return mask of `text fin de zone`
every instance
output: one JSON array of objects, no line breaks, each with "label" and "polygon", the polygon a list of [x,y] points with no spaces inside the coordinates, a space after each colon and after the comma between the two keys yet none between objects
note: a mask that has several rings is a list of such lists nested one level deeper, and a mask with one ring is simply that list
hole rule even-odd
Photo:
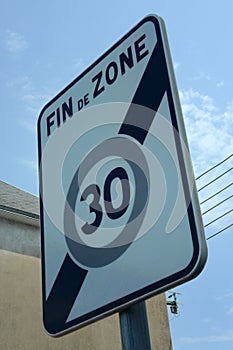
[{"label": "text fin de zone", "polygon": [[95,99],[105,91],[106,87],[114,84],[119,78],[127,73],[127,70],[131,69],[149,54],[149,51],[146,46],[146,34],[143,34],[131,45],[123,52],[119,54],[116,61],[112,61],[108,63],[104,69],[99,71],[91,80],[92,91],[91,93],[87,92],[79,100],[74,101],[72,95],[55,110],[47,116],[46,123],[47,137],[49,137],[54,130],[62,125],[67,119],[72,117],[75,112],[79,111],[90,103],[90,99]]}]

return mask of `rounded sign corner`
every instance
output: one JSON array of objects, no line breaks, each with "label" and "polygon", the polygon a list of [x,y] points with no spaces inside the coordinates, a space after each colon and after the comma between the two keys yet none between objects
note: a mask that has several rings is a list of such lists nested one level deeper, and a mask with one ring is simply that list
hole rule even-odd
[{"label": "rounded sign corner", "polygon": [[[163,36],[164,22],[160,16],[151,13],[142,20],[71,83],[41,109],[37,123],[40,177],[41,235],[43,303],[43,324],[48,335],[58,337],[119,310],[133,302],[193,278],[201,272],[207,259],[202,227],[195,210],[196,197],[192,198],[189,188],[190,177],[185,165],[186,149],[176,107],[175,85],[169,72],[169,61]],[[107,279],[112,287],[109,291],[102,292]],[[127,285],[121,282],[127,280]]]},{"label": "rounded sign corner", "polygon": [[43,312],[43,317],[42,322],[44,330],[48,336],[50,336],[54,338],[58,338],[62,333],[61,333],[58,331],[54,330],[54,328],[52,324],[50,323],[52,322],[48,323],[48,321],[46,319],[46,314],[47,313]]},{"label": "rounded sign corner", "polygon": [[165,26],[165,22],[163,18],[163,17],[160,16],[160,15],[153,13],[148,13],[150,14],[146,15],[142,21],[148,22],[152,22],[158,24],[163,24],[161,25]]}]

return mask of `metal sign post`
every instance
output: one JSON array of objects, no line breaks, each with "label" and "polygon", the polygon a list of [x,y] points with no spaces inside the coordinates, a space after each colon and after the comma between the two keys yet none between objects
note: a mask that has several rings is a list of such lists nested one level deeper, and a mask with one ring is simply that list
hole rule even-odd
[{"label": "metal sign post", "polygon": [[131,306],[125,309],[119,313],[121,334],[122,346],[122,350],[151,350],[150,336],[149,331],[145,300]]}]

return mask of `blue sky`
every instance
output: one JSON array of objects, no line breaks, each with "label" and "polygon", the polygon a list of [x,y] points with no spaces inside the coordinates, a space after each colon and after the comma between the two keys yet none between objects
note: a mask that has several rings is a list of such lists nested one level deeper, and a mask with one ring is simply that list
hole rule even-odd
[{"label": "blue sky", "polygon": [[[0,63],[1,125],[0,134],[1,180],[23,189],[34,194],[38,194],[36,125],[40,109],[54,96],[122,36],[144,16],[151,13],[159,14],[165,20],[187,132],[192,159],[196,176],[231,154],[233,149],[233,93],[233,75],[232,71],[233,53],[232,43],[233,27],[233,2],[229,0],[214,2],[209,0],[190,2],[184,0],[172,1],[118,1],[78,2],[73,0],[48,2],[43,0],[39,2],[9,0],[3,2],[1,7],[0,34]],[[222,234],[208,241],[209,258],[203,273],[193,281],[174,289],[181,293],[178,298],[184,305],[180,307],[180,316],[176,317],[169,313],[170,324],[174,349],[183,350],[206,349],[232,350],[233,340],[233,295],[232,268],[232,227]],[[232,171],[199,193],[202,201],[232,181]],[[231,158],[212,172],[198,180],[197,187],[201,187],[223,171],[231,167],[233,162]],[[203,216],[205,224],[232,208],[232,199]],[[233,222],[232,213],[206,228],[207,237]],[[202,212],[233,193],[231,188],[202,206]]]}]

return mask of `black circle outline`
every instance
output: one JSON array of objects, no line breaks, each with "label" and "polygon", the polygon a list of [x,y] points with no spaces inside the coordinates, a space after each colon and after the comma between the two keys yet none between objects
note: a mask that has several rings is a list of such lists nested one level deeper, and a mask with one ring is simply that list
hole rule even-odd
[{"label": "black circle outline", "polygon": [[[69,251],[76,262],[80,263],[86,267],[99,267],[104,266],[116,260],[127,250],[134,240],[138,233],[140,227],[144,218],[148,203],[149,183],[149,171],[147,162],[145,157],[139,146],[130,139],[123,137],[114,137],[104,141],[94,148],[84,159],[76,171],[72,179],[68,190],[64,212],[64,229],[66,241]],[[133,208],[129,218],[125,226],[117,238],[110,243],[104,246],[99,248],[87,246],[81,239],[77,231],[75,221],[75,208],[80,186],[85,176],[80,169],[85,162],[88,163],[89,171],[93,165],[88,158],[91,158],[95,152],[95,164],[102,159],[109,156],[122,156],[122,147],[126,152],[128,157],[125,159],[131,167],[135,180],[135,195]],[[134,161],[128,158],[136,158],[138,164]],[[111,143],[114,150],[114,155],[111,149],[110,145]],[[120,141],[121,148],[117,147]],[[127,233],[127,239],[123,238]],[[104,157],[101,151],[104,152]]]}]

